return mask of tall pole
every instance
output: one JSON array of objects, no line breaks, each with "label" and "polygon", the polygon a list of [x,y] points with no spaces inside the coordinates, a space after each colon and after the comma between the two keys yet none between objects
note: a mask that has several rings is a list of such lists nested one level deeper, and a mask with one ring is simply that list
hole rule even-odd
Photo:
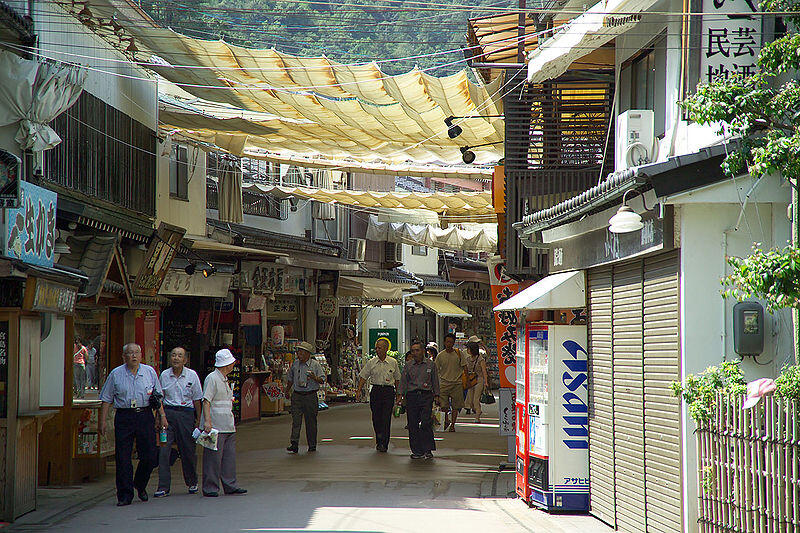
[{"label": "tall pole", "polygon": [[[798,211],[800,207],[800,198],[797,188],[799,184],[796,180],[792,189],[791,223],[792,227],[792,246],[797,247],[800,243],[800,222],[798,219]],[[794,344],[794,365],[800,364],[800,308],[796,305],[792,307],[792,317]]]}]

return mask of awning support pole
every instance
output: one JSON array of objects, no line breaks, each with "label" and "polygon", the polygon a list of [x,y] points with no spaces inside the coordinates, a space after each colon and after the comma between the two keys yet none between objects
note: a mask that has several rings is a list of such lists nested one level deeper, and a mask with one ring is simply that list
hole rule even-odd
[{"label": "awning support pole", "polygon": [[[399,337],[400,337],[400,357],[404,357],[407,349],[406,346],[406,339],[405,312],[407,299],[411,297],[423,294],[423,291],[420,291],[412,293],[404,294],[401,297],[401,318],[400,329],[401,329]],[[438,329],[438,323],[437,326]]]}]

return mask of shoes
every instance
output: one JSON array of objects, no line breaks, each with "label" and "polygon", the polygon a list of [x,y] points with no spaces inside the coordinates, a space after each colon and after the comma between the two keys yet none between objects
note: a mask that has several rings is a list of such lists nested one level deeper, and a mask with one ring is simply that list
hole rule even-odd
[{"label": "shoes", "polygon": [[220,493],[216,492],[205,492],[204,490],[203,495],[205,497],[218,497]]},{"label": "shoes", "polygon": [[188,487],[188,493],[191,494],[197,494],[198,492],[198,487],[197,485],[193,485],[193,486]]},{"label": "shoes", "polygon": [[429,451],[425,453],[424,456],[425,459],[433,459],[434,457],[433,453],[430,451]]},{"label": "shoes", "polygon": [[421,454],[415,454],[413,453],[410,455],[411,459],[423,459],[425,456]]},{"label": "shoes", "polygon": [[126,506],[131,505],[132,501],[130,500],[121,500],[123,501],[118,501],[116,505],[120,507],[122,506]]},{"label": "shoes", "polygon": [[169,490],[166,490],[160,489],[155,492],[154,491],[153,497],[156,498],[165,497],[169,495]]},{"label": "shoes", "polygon": [[245,489],[241,488],[237,488],[232,491],[225,493],[229,495],[246,494],[248,491]]},{"label": "shoes", "polygon": [[140,500],[144,502],[148,501],[149,498],[146,489],[137,489],[138,496]]},{"label": "shoes", "polygon": [[453,424],[451,424],[448,430],[449,432],[453,432],[457,431],[455,429],[455,425]]},{"label": "shoes", "polygon": [[310,453],[315,452],[316,452],[316,446],[310,446],[307,451]]},{"label": "shoes", "polygon": [[295,454],[298,453],[299,450],[298,445],[297,443],[292,443],[291,445],[286,448],[287,452]]},{"label": "shoes", "polygon": [[388,447],[379,445],[375,447],[378,452],[385,453],[388,451]]}]

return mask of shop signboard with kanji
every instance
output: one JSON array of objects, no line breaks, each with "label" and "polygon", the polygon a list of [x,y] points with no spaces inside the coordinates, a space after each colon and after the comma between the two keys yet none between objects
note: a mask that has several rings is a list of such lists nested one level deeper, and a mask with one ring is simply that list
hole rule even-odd
[{"label": "shop signboard with kanji", "polygon": [[241,289],[250,289],[257,294],[279,294],[286,295],[307,296],[316,295],[316,285],[314,281],[314,270],[285,266],[281,266],[271,263],[243,262],[242,267],[242,275],[239,281]]},{"label": "shop signboard with kanji", "polygon": [[6,213],[3,243],[3,255],[34,265],[52,267],[54,260],[54,251],[55,245],[57,194],[47,189],[22,181],[19,185],[19,207],[6,209]]},{"label": "shop signboard with kanji", "polygon": [[748,76],[756,73],[758,56],[762,42],[762,17],[758,15],[758,3],[754,0],[703,0],[702,36],[700,55],[700,82],[707,83],[724,80],[736,75]]},{"label": "shop signboard with kanji", "polygon": [[[495,329],[497,341],[497,350],[499,361],[499,369],[500,388],[514,388],[516,376],[516,352],[518,313],[514,311],[500,311],[495,313]],[[496,255],[487,260],[489,271],[492,297],[493,308],[515,295],[520,289],[519,284],[505,274],[505,260]]]}]

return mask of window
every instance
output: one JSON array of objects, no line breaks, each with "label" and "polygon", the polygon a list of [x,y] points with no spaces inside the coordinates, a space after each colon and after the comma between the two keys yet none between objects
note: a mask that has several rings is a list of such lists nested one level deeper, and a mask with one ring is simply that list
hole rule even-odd
[{"label": "window", "polygon": [[411,250],[412,255],[419,256],[427,256],[428,254],[428,248],[425,246],[416,245],[412,245]]},{"label": "window", "polygon": [[661,35],[652,44],[644,49],[623,65],[620,77],[620,84],[622,91],[620,98],[620,112],[631,109],[645,109],[654,111],[654,134],[659,137],[665,133],[666,105],[666,36]]},{"label": "window", "polygon": [[182,145],[173,143],[170,158],[170,197],[184,200],[188,200],[188,148]]}]

